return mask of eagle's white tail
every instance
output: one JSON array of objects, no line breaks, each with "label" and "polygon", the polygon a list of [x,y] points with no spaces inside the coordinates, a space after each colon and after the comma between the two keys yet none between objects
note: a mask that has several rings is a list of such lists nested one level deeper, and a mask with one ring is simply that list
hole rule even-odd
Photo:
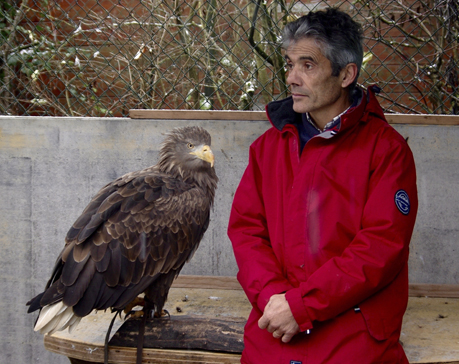
[{"label": "eagle's white tail", "polygon": [[43,307],[40,313],[34,329],[36,331],[38,331],[43,334],[52,334],[57,331],[62,331],[68,327],[70,333],[77,326],[81,319],[81,317],[76,316],[73,311],[73,308],[65,305],[62,301]]}]

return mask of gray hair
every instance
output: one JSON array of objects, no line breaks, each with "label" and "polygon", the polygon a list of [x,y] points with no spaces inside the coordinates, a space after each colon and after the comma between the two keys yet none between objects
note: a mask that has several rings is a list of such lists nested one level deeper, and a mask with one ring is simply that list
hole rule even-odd
[{"label": "gray hair", "polygon": [[354,81],[349,87],[350,91],[355,88],[363,59],[363,33],[361,25],[353,20],[348,14],[333,8],[329,8],[323,11],[312,12],[286,25],[283,32],[282,43],[281,45],[283,49],[288,49],[289,45],[301,39],[308,38],[314,39],[321,47],[322,53],[331,63],[333,76],[338,76],[342,69],[349,63],[355,63],[358,69],[358,73]]}]

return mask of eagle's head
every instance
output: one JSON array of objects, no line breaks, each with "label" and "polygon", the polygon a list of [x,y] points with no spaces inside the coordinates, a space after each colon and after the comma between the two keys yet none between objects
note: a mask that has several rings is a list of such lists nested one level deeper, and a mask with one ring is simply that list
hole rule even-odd
[{"label": "eagle's head", "polygon": [[201,179],[198,175],[205,174],[209,174],[214,175],[214,155],[210,147],[211,143],[211,136],[205,129],[199,126],[187,126],[175,128],[167,133],[160,150],[159,167],[162,172],[178,176],[185,179],[191,178],[195,179]]}]

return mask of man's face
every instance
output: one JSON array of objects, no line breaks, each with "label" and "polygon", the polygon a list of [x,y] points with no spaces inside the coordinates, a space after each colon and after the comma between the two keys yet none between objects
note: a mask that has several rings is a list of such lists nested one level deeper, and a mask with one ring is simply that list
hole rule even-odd
[{"label": "man's face", "polygon": [[289,84],[294,103],[293,108],[297,113],[304,113],[308,112],[315,120],[330,114],[332,118],[341,112],[339,109],[344,99],[347,95],[342,87],[342,77],[338,76],[332,76],[332,70],[331,63],[322,53],[318,43],[314,39],[308,38],[304,38],[290,44],[285,53],[287,64],[288,73],[287,82]]}]

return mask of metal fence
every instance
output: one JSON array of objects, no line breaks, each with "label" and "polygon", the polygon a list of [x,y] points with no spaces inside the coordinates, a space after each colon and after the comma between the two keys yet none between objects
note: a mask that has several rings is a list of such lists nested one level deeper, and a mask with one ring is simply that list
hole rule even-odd
[{"label": "metal fence", "polygon": [[382,89],[380,100],[386,112],[459,114],[458,64],[459,8],[457,0],[362,0],[346,1],[324,0],[298,1],[272,0],[45,0],[1,0],[0,31],[1,52],[0,87],[0,114],[13,115],[127,116],[129,109],[175,109],[260,110],[269,101],[287,96],[286,73],[279,43],[280,32],[286,23],[312,10],[333,6],[346,11],[363,25],[365,33],[365,59],[359,82],[363,87],[376,82]]}]

